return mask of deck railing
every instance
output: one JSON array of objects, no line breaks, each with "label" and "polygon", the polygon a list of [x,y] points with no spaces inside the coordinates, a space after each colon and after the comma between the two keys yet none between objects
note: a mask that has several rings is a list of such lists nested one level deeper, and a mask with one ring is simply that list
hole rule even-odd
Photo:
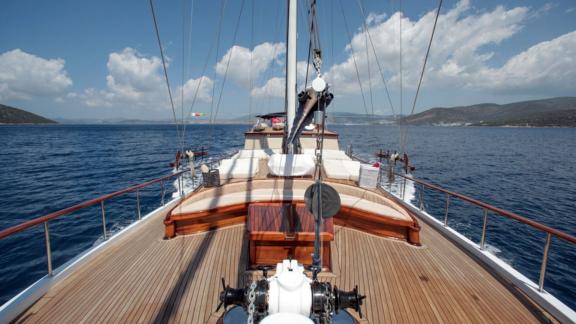
[{"label": "deck railing", "polygon": [[479,207],[483,209],[483,221],[481,237],[479,246],[481,250],[485,250],[488,218],[488,211],[496,214],[519,222],[527,225],[541,232],[546,233],[546,239],[544,245],[544,250],[541,262],[538,286],[541,293],[544,289],[544,285],[549,252],[552,238],[554,236],[576,245],[576,237],[524,217],[517,214],[491,205],[459,193],[451,191],[441,187],[422,180],[416,179],[412,176],[396,173],[396,175],[404,179],[404,183],[401,187],[401,197],[404,198],[406,187],[406,181],[411,181],[420,186],[419,197],[419,210],[424,211],[424,190],[428,188],[442,193],[446,195],[445,203],[443,225],[448,228],[448,218],[451,198],[455,198],[468,203]]},{"label": "deck railing", "polygon": [[[540,266],[540,271],[538,285],[538,291],[543,292],[550,246],[553,236],[557,237],[570,243],[576,245],[576,237],[514,213],[491,205],[459,193],[454,192],[433,184],[415,178],[411,176],[394,172],[395,175],[404,179],[399,195],[402,200],[405,198],[406,182],[408,180],[420,185],[421,189],[419,192],[419,209],[424,212],[424,189],[428,188],[445,194],[446,196],[443,223],[444,227],[448,227],[448,218],[451,198],[456,198],[479,207],[483,209],[483,219],[482,232],[479,246],[481,250],[485,250],[488,218],[489,211],[501,216],[518,221],[546,234],[546,241],[545,239],[543,254]],[[386,190],[392,194],[392,183],[388,182],[389,187],[387,190],[382,182],[383,175],[389,170],[384,170],[384,165],[380,163],[380,181],[378,181],[378,185],[381,189]],[[347,148],[347,155],[353,159],[363,163],[369,163],[369,162],[353,154],[351,147]]]},{"label": "deck railing", "polygon": [[89,200],[80,203],[70,207],[39,217],[0,231],[0,240],[12,235],[32,228],[39,225],[43,224],[44,228],[44,237],[46,250],[48,274],[53,275],[52,256],[52,250],[50,240],[50,235],[49,222],[82,209],[99,204],[100,204],[102,224],[103,237],[106,241],[109,235],[106,224],[106,215],[105,202],[110,199],[132,192],[136,192],[136,206],[138,219],[141,219],[140,198],[140,189],[150,186],[154,184],[160,183],[160,197],[162,206],[165,206],[165,182],[170,179],[177,177],[180,194],[183,194],[183,174],[191,170],[187,169],[175,173],[158,178],[111,193]]}]

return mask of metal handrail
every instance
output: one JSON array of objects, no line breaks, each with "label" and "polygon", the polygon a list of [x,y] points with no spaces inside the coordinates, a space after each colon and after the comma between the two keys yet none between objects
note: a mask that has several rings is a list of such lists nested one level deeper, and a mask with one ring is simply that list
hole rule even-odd
[{"label": "metal handrail", "polygon": [[[493,212],[504,217],[515,220],[543,232],[547,233],[540,270],[538,289],[541,293],[543,291],[550,245],[552,236],[554,236],[576,245],[576,237],[558,230],[529,219],[514,213],[491,205],[456,192],[451,191],[430,183],[403,174],[395,173],[396,175],[413,182],[421,185],[423,189],[426,187],[446,194],[446,198],[445,213],[443,223],[445,227],[448,227],[448,210],[450,203],[450,197],[454,197],[480,207],[483,208],[483,222],[481,239],[480,244],[480,249],[484,250],[485,248],[488,217],[488,211]],[[423,190],[420,193],[420,209],[423,210]]]},{"label": "metal handrail", "polygon": [[[43,224],[44,228],[48,275],[53,275],[52,256],[52,251],[50,239],[49,222],[82,209],[98,204],[100,204],[103,236],[104,240],[108,240],[108,232],[106,224],[106,216],[105,201],[127,193],[136,191],[136,213],[139,221],[142,218],[141,211],[140,189],[156,183],[160,183],[161,206],[165,206],[165,181],[172,178],[177,177],[180,197],[184,196],[184,180],[181,175],[192,170],[188,168],[177,172],[139,184],[131,186],[121,190],[98,197],[46,215],[36,218],[0,231],[0,240],[38,225]],[[223,159],[229,157],[237,152],[234,152],[212,161],[200,161],[212,165],[219,163]],[[194,169],[200,169],[199,164]]]},{"label": "metal handrail", "polygon": [[1,239],[43,223],[56,219],[60,217],[99,203],[103,204],[103,202],[110,199],[151,185],[180,175],[190,170],[184,170],[173,174],[168,175],[155,179],[136,185],[108,194],[92,199],[58,211],[39,217],[0,231],[0,239]]},{"label": "metal handrail", "polygon": [[85,208],[98,204],[100,204],[102,220],[103,237],[106,241],[108,237],[108,231],[106,225],[106,212],[104,202],[112,198],[131,192],[136,191],[136,202],[138,219],[141,219],[140,202],[140,189],[159,182],[161,183],[161,197],[162,205],[164,205],[164,194],[165,196],[164,184],[165,180],[170,179],[177,176],[180,182],[181,175],[191,170],[187,169],[181,171],[132,186],[126,188],[115,192],[98,197],[52,213],[36,218],[0,231],[0,239],[2,239],[41,224],[44,224],[44,231],[48,274],[53,276],[52,252],[49,228],[49,221],[51,221]]},{"label": "metal handrail", "polygon": [[[450,197],[455,197],[484,209],[481,240],[479,245],[481,250],[485,250],[488,215],[488,210],[505,217],[521,222],[547,234],[544,246],[543,256],[541,263],[539,280],[538,285],[538,291],[543,292],[549,252],[552,236],[554,236],[576,245],[576,237],[547,226],[519,215],[472,198],[443,188],[433,184],[402,174],[395,172],[394,174],[408,180],[412,181],[421,185],[423,189],[426,187],[446,194],[445,213],[443,223],[444,227],[448,227],[448,217],[450,202]],[[348,156],[353,159],[367,164],[368,162],[358,157],[353,155],[350,147]],[[423,190],[420,192],[419,210],[424,211]],[[406,188],[406,184],[404,184],[401,195],[403,201]],[[378,185],[380,188],[385,189],[379,181]]]},{"label": "metal handrail", "polygon": [[490,211],[515,220],[550,234],[574,244],[576,244],[576,237],[571,235],[547,226],[514,213],[488,204],[461,194],[457,193],[418,179],[398,173],[396,175],[424,186],[447,194],[478,206]]}]

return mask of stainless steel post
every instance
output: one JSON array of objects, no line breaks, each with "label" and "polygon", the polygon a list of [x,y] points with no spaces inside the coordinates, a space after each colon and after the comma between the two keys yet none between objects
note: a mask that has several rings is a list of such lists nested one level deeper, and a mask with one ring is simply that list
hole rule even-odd
[{"label": "stainless steel post", "polygon": [[486,209],[484,209],[483,225],[481,239],[480,245],[480,249],[483,250],[485,249],[485,242],[487,225],[488,217],[488,210]]},{"label": "stainless steel post", "polygon": [[164,182],[162,179],[161,184],[161,203],[163,207],[165,204],[165,202],[164,198],[165,194]]},{"label": "stainless steel post", "polygon": [[139,221],[141,219],[141,215],[140,200],[139,189],[137,189],[136,191],[137,213]]},{"label": "stainless steel post", "polygon": [[446,194],[446,203],[445,208],[444,225],[445,227],[448,226],[448,216],[449,212],[450,196],[449,194]]},{"label": "stainless steel post", "polygon": [[407,179],[405,178],[404,177],[403,182],[402,198],[403,201],[405,198],[405,194],[407,182]]},{"label": "stainless steel post", "polygon": [[543,254],[543,258],[542,260],[540,273],[539,284],[539,292],[543,292],[544,288],[544,284],[546,272],[548,257],[549,250],[551,241],[551,234],[549,233],[548,232],[547,236]]},{"label": "stainless steel post", "polygon": [[104,240],[107,240],[107,236],[106,219],[106,214],[105,212],[104,201],[101,201],[101,210],[102,218],[103,234]]},{"label": "stainless steel post", "polygon": [[424,206],[423,197],[424,186],[422,184],[421,189],[419,194],[420,198],[420,210],[424,210]]},{"label": "stainless steel post", "polygon": [[46,250],[47,260],[48,274],[51,276],[53,273],[52,262],[51,247],[49,230],[48,221],[44,222],[45,240]]}]

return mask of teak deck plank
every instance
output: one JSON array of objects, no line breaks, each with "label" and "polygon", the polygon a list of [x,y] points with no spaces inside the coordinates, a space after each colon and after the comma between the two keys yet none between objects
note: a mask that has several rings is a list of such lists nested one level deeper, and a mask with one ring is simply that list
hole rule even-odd
[{"label": "teak deck plank", "polygon": [[[47,322],[180,323],[204,323],[217,317],[223,312],[215,313],[222,276],[230,286],[237,286],[254,277],[261,277],[260,273],[247,271],[248,259],[246,226],[238,225],[203,233],[163,240],[164,228],[161,215],[151,219],[111,244],[53,288],[16,321],[21,322]],[[534,307],[523,301],[500,280],[496,278],[464,252],[422,221],[422,247],[416,247],[399,240],[382,238],[353,229],[335,226],[332,247],[333,274],[323,274],[320,279],[330,281],[341,289],[350,290],[357,284],[361,293],[368,295],[363,310],[366,320],[371,323],[467,322],[474,323],[501,322],[539,322],[541,318]]]}]

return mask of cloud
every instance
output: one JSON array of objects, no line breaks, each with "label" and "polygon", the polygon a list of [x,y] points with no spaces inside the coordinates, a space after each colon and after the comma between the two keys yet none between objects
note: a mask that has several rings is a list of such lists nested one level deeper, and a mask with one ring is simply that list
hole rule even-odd
[{"label": "cloud", "polygon": [[285,77],[274,77],[269,80],[261,87],[254,88],[251,92],[251,96],[259,98],[278,97],[285,97]]},{"label": "cloud", "polygon": [[[285,77],[273,77],[267,81],[263,86],[254,88],[250,91],[251,96],[259,98],[280,97],[285,97]],[[297,61],[297,83],[300,91],[303,89],[306,77],[306,74],[308,66],[305,61]],[[310,65],[308,73],[308,82],[316,77],[316,73],[312,65],[311,67]]]},{"label": "cloud", "polygon": [[279,57],[284,55],[286,49],[284,43],[270,43],[266,42],[256,46],[252,51],[250,49],[236,45],[230,48],[227,52],[215,66],[216,72],[222,76],[227,73],[227,77],[238,84],[245,87],[249,87],[251,78],[255,83],[261,75],[270,67],[273,62],[280,64]]},{"label": "cloud", "polygon": [[158,90],[166,87],[161,74],[162,65],[161,60],[157,57],[145,57],[132,48],[126,48],[121,52],[117,52],[111,53],[107,64],[108,74],[106,78],[107,88],[110,95],[120,100],[136,102],[149,101],[155,101],[159,91]]},{"label": "cloud", "polygon": [[187,103],[192,103],[196,95],[196,100],[207,102],[212,102],[211,93],[214,83],[209,77],[203,76],[196,79],[191,79],[186,82],[184,86],[184,98]]},{"label": "cloud", "polygon": [[[129,47],[119,52],[114,52],[109,55],[107,64],[108,74],[106,78],[106,89],[100,90],[91,88],[87,89],[79,96],[86,105],[94,107],[109,107],[121,105],[125,105],[158,109],[164,109],[169,106],[169,98],[163,73],[161,59],[154,56],[146,56]],[[186,102],[190,103],[198,90],[197,99],[206,102],[210,102],[213,82],[210,78],[203,76],[196,79],[190,79],[184,85],[184,94]],[[176,104],[181,101],[181,87],[171,90]]]},{"label": "cloud", "polygon": [[367,25],[378,24],[382,22],[387,16],[387,14],[385,13],[380,14],[374,13],[369,13],[365,21]]},{"label": "cloud", "polygon": [[574,85],[576,81],[575,56],[576,58],[576,30],[549,41],[542,42],[511,58],[501,68],[484,68],[477,74],[468,76],[470,85],[476,85],[499,92],[506,92],[510,93],[531,91],[529,92],[538,94],[555,93],[566,91],[574,92]]},{"label": "cloud", "polygon": [[[511,56],[506,62],[498,66],[493,63],[494,48],[518,33],[527,21],[551,9],[548,4],[532,13],[527,7],[506,8],[500,5],[489,11],[478,11],[472,8],[469,1],[463,0],[440,15],[435,36],[427,66],[424,85],[430,88],[450,87],[483,90],[492,90],[499,93],[515,93],[524,89],[566,89],[576,82],[573,59],[576,46],[574,33],[569,33],[552,40],[538,44],[516,55]],[[396,12],[386,20],[368,26],[369,34],[375,47],[373,51],[368,38],[368,54],[366,48],[367,36],[362,29],[354,34],[351,42],[346,48],[348,56],[346,60],[331,67],[325,76],[328,81],[338,87],[339,91],[350,94],[360,94],[356,69],[356,65],[364,90],[367,91],[369,78],[374,88],[384,88],[376,62],[375,51],[388,83],[393,87],[398,88],[400,76],[398,65],[399,41],[399,21],[402,20],[403,39],[404,87],[415,89],[435,17],[435,11],[431,10],[415,21]]]},{"label": "cloud", "polygon": [[0,55],[0,100],[19,99],[29,99],[40,96],[49,97],[58,97],[65,94],[68,88],[72,85],[72,81],[68,76],[64,69],[65,61],[62,59],[47,59],[27,53],[19,49],[14,49]]}]

